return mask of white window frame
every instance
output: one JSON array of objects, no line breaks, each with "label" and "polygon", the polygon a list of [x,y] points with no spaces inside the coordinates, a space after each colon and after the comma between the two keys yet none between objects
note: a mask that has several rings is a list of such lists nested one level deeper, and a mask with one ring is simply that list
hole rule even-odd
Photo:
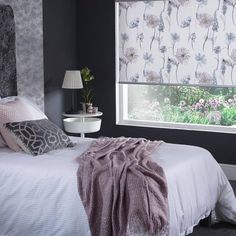
[{"label": "white window frame", "polygon": [[186,123],[164,122],[153,121],[132,119],[128,119],[127,115],[128,113],[128,86],[130,85],[124,84],[118,84],[117,82],[116,87],[116,125],[132,126],[141,127],[157,128],[172,129],[184,130],[195,131],[205,131],[210,132],[227,133],[231,133],[235,134],[236,132],[236,127],[229,126],[209,125],[194,124]]},{"label": "white window frame", "polygon": [[115,49],[116,71],[116,80],[115,84],[116,88],[116,125],[128,126],[145,127],[153,128],[176,129],[180,130],[199,131],[226,133],[236,134],[236,127],[229,126],[209,125],[194,124],[186,123],[166,122],[150,121],[146,120],[128,119],[128,84],[118,84],[119,78],[119,22],[119,7],[117,1],[115,4]]}]

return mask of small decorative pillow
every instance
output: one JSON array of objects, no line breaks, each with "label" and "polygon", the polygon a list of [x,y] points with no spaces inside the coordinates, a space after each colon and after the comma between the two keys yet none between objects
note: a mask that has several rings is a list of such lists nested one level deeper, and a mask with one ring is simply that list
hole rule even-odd
[{"label": "small decorative pillow", "polygon": [[28,120],[32,120],[47,119],[47,118],[43,112],[42,112],[26,99],[21,97],[7,97],[9,98],[5,98],[0,101],[0,133],[8,146],[10,148],[15,151],[19,151],[21,150],[20,148],[12,137],[8,130],[7,130],[2,126],[6,123],[15,122],[19,122]]},{"label": "small decorative pillow", "polygon": [[53,150],[65,148],[74,146],[73,144],[68,136],[58,127],[47,119],[43,119],[41,120],[37,120],[27,121],[8,123],[4,125],[6,129],[10,131],[15,139],[17,144],[23,149],[26,153],[34,155],[34,156],[46,153]]}]

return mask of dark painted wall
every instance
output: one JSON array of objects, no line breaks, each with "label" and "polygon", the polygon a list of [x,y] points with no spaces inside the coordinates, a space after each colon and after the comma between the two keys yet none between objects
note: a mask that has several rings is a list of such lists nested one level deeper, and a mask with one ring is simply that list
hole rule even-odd
[{"label": "dark painted wall", "polygon": [[43,2],[44,48],[44,66],[45,88],[45,112],[48,117],[57,124],[61,126],[62,124],[62,112],[66,110],[70,104],[70,91],[65,91],[61,88],[64,76],[66,70],[76,69],[78,60],[77,56],[78,52],[77,47],[78,43],[77,38],[77,0],[71,0],[67,1],[63,0],[44,0]]},{"label": "dark painted wall", "polygon": [[78,1],[78,49],[79,59],[78,64],[80,68],[85,65],[89,67],[93,70],[95,77],[94,86],[96,93],[95,102],[104,113],[102,127],[100,135],[109,136],[122,136],[145,137],[151,139],[161,139],[167,142],[201,146],[209,150],[219,162],[236,164],[236,135],[203,132],[145,128],[118,126],[115,125],[115,29],[114,0],[108,0]]},{"label": "dark painted wall", "polygon": [[99,135],[110,136],[120,136],[145,137],[151,139],[161,139],[167,142],[178,143],[201,146],[209,150],[219,162],[236,164],[236,135],[203,132],[159,129],[118,126],[115,125],[115,31],[114,0],[108,0],[81,1],[72,0],[68,1],[60,0],[45,0],[43,9],[44,25],[44,57],[45,89],[45,111],[49,118],[59,125],[62,126],[62,120],[61,113],[69,107],[70,103],[70,91],[62,91],[61,86],[66,69],[77,69],[86,66],[91,68],[96,78],[93,84],[96,94],[95,101],[95,105],[98,105],[100,110],[104,112],[101,132],[93,135],[95,137]]}]

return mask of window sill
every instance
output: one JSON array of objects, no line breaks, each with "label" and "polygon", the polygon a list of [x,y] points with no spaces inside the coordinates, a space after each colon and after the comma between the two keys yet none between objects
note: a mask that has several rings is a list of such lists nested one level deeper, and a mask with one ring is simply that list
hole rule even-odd
[{"label": "window sill", "polygon": [[125,120],[118,120],[115,125],[128,126],[141,127],[154,128],[182,130],[195,131],[203,131],[208,132],[223,133],[236,134],[236,127],[232,126],[226,126],[208,125],[188,124],[178,123],[158,122],[142,120],[134,120],[129,119]]}]

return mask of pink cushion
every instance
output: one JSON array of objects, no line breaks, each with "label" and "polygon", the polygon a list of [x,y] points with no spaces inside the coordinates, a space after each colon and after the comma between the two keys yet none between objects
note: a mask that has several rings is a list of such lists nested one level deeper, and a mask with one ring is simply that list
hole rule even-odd
[{"label": "pink cushion", "polygon": [[47,118],[43,112],[42,112],[33,105],[28,101],[24,98],[18,97],[16,99],[2,104],[0,102],[0,132],[4,140],[8,146],[10,148],[15,151],[19,151],[21,150],[16,141],[8,130],[3,127],[3,123],[16,122],[17,122],[29,120],[48,119]]}]

